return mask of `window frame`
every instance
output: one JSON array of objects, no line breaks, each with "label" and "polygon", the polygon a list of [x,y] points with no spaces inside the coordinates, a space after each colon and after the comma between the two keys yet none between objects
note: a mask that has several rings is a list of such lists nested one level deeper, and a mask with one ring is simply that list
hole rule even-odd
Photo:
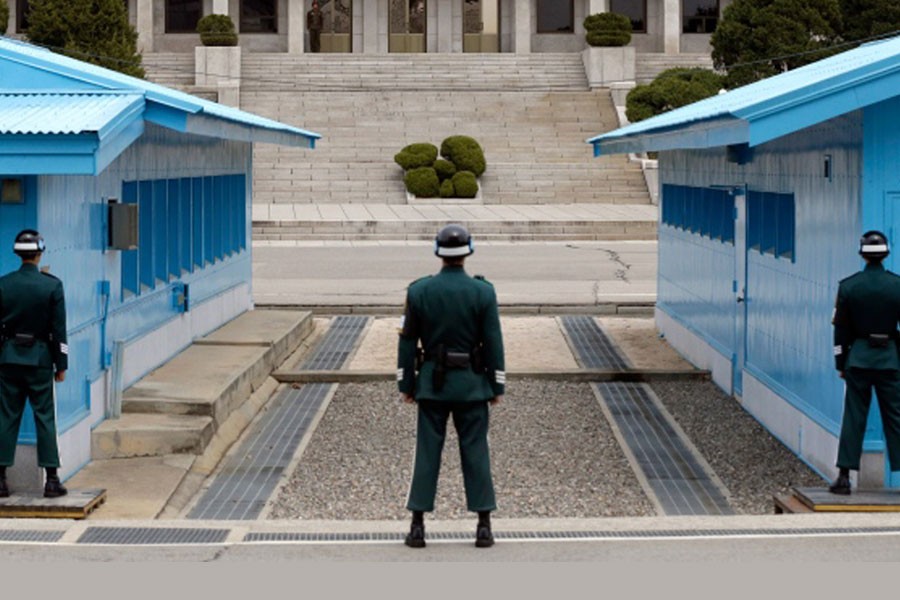
[{"label": "window frame", "polygon": [[[722,9],[721,6],[721,0],[703,0],[706,2],[714,2],[716,11],[714,16],[693,14],[689,16],[685,9],[685,3],[691,0],[681,0],[681,17],[682,21],[681,26],[682,28],[681,33],[685,35],[711,35],[716,29],[721,18]],[[687,24],[690,19],[698,19],[704,24],[703,31],[689,30]],[[708,23],[710,21],[715,21],[710,30]],[[696,8],[699,10],[699,6]]]},{"label": "window frame", "polygon": [[535,25],[537,34],[546,35],[570,35],[575,33],[575,19],[574,0],[569,0],[569,10],[571,17],[571,28],[568,30],[561,30],[557,29],[551,30],[542,30],[541,27],[540,10],[542,2],[548,2],[552,0],[538,0],[535,9]]},{"label": "window frame", "polygon": [[[165,0],[164,5],[164,32],[167,34],[183,34],[196,33],[196,22],[193,29],[187,28],[176,28],[170,25],[170,15],[177,11],[171,11],[172,4],[180,1],[183,5],[193,0]],[[204,16],[203,3],[202,1],[199,2],[199,14],[197,18],[197,23]]]},{"label": "window frame", "polygon": [[[643,28],[635,28],[635,23],[632,19],[632,33],[645,34],[648,32],[648,15],[647,0],[639,0],[642,8],[642,16]],[[613,7],[613,5],[617,0],[609,0],[609,12],[616,12]],[[634,4],[636,0],[618,0],[620,2],[627,2],[630,4]],[[630,18],[630,16],[624,13],[617,13],[620,14],[624,14]]]},{"label": "window frame", "polygon": [[259,0],[270,2],[272,6],[272,14],[273,24],[272,29],[258,28],[245,29],[245,20],[244,7],[248,0],[239,0],[237,26],[239,34],[247,34],[270,35],[279,33],[279,6],[280,2],[277,0]]}]

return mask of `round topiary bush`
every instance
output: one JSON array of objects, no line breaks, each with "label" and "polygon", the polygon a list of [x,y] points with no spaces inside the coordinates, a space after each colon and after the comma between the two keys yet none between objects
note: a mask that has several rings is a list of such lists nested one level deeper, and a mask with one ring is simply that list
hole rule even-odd
[{"label": "round topiary bush", "polygon": [[440,181],[434,168],[430,167],[421,167],[408,170],[404,178],[404,182],[408,191],[417,197],[423,198],[429,198],[439,196],[440,192]]},{"label": "round topiary bush", "polygon": [[586,17],[583,23],[587,42],[590,46],[609,47],[626,46],[631,40],[633,27],[630,18],[624,15],[616,13],[598,13]]},{"label": "round topiary bush", "polygon": [[641,84],[632,89],[626,97],[626,115],[629,121],[634,123],[685,105],[716,95],[724,87],[725,77],[710,70],[701,68],[674,68],[663,71],[650,84]]},{"label": "round topiary bush", "polygon": [[7,2],[0,2],[0,35],[5,35],[7,29],[9,17],[9,10]]},{"label": "round topiary bush", "polygon": [[395,162],[399,165],[406,171],[416,168],[432,166],[438,155],[438,149],[434,144],[428,143],[416,143],[405,146],[394,158]]},{"label": "round topiary bush", "polygon": [[441,144],[440,154],[455,165],[458,171],[469,171],[477,177],[484,173],[486,166],[486,162],[483,150],[476,140],[468,136],[460,135],[447,137]]},{"label": "round topiary bush", "polygon": [[448,178],[442,181],[440,185],[440,198],[449,198],[454,197],[455,193],[455,189],[451,179]]},{"label": "round topiary bush", "polygon": [[238,36],[233,21],[228,15],[214,14],[203,16],[198,22],[197,27],[197,31],[200,35],[201,43],[205,46],[236,46],[238,42]]},{"label": "round topiary bush", "polygon": [[437,173],[439,178],[442,182],[452,177],[457,171],[456,166],[450,161],[443,159],[438,159],[434,161],[433,166]]},{"label": "round topiary bush", "polygon": [[451,179],[456,196],[462,198],[473,198],[477,195],[478,189],[478,185],[475,174],[469,171],[458,171]]}]

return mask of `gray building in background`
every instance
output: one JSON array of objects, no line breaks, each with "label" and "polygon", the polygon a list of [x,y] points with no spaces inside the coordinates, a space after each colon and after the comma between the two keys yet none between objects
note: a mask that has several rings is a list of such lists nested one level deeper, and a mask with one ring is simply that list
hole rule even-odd
[{"label": "gray building in background", "polygon": [[[587,15],[602,12],[619,12],[632,18],[634,33],[631,44],[638,53],[686,54],[710,52],[709,40],[723,10],[732,0],[322,0],[320,4],[325,15],[321,52],[370,53],[420,52],[437,53],[481,52],[526,53],[537,52],[580,52],[585,46],[582,23]],[[298,53],[309,52],[305,18],[313,0],[123,0],[128,5],[129,17],[139,34],[139,47],[142,52],[189,52],[201,43],[195,31],[197,21],[206,14],[229,14],[240,33],[240,44],[245,51]],[[29,0],[8,0],[11,14],[8,35],[18,36],[26,32]]]}]

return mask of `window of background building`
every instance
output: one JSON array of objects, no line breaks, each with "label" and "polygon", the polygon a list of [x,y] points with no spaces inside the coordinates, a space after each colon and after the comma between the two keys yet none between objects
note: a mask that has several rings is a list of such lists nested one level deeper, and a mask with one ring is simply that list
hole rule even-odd
[{"label": "window of background building", "polygon": [[240,4],[240,33],[277,33],[278,29],[277,16],[277,0],[242,0]]},{"label": "window of background building", "polygon": [[646,0],[610,0],[610,12],[621,14],[625,15],[631,19],[633,32],[640,33],[647,33],[647,11]]},{"label": "window of background building", "polygon": [[682,8],[683,22],[683,33],[713,33],[717,26],[719,15],[719,0],[682,0],[683,4]]},{"label": "window of background building", "polygon": [[27,30],[28,20],[29,0],[16,0],[16,28],[17,32],[24,32]]},{"label": "window of background building", "polygon": [[538,0],[537,5],[537,33],[574,33],[574,11],[573,0]]},{"label": "window of background building", "polygon": [[166,33],[195,33],[198,21],[203,15],[202,0],[166,0],[165,9],[165,24]]}]

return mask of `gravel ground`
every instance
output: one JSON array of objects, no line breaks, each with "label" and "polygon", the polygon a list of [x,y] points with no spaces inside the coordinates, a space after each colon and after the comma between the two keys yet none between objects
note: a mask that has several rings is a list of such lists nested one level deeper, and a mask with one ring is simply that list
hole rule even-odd
[{"label": "gravel ground", "polygon": [[653,391],[701,453],[730,492],[732,506],[738,514],[771,514],[773,510],[773,495],[787,492],[792,487],[819,487],[828,484],[774,437],[740,406],[736,400],[724,393],[713,382],[667,382],[653,384]]},{"label": "gravel ground", "polygon": [[[638,516],[654,514],[653,508],[637,481],[611,431],[588,384],[519,380],[508,383],[505,401],[492,409],[490,438],[494,481],[498,499],[497,517],[508,518]],[[415,407],[399,403],[395,382],[340,385],[296,468],[275,501],[269,516],[274,519],[408,519],[405,503],[411,472],[415,432]],[[456,438],[451,424],[446,442],[433,519],[472,518],[466,511]]]}]

